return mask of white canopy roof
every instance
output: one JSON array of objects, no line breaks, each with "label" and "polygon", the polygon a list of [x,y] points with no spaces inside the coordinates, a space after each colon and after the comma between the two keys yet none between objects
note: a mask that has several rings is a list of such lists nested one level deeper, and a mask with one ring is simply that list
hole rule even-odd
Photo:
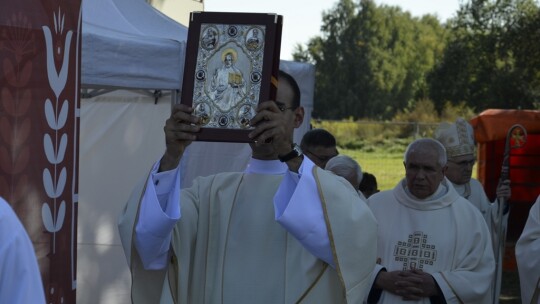
[{"label": "white canopy roof", "polygon": [[142,0],[84,0],[82,14],[82,88],[101,87],[134,88],[139,89],[180,89],[181,85],[185,54],[185,42],[187,35],[187,28],[171,19],[158,11]]},{"label": "white canopy roof", "polygon": [[[82,14],[82,67],[81,84],[83,88],[124,88],[128,89],[181,90],[185,56],[185,49],[188,29],[160,12],[142,0],[84,0]],[[281,60],[280,68],[292,75],[298,82],[302,93],[302,104],[311,111],[313,103],[314,79],[315,68],[310,64]]]}]

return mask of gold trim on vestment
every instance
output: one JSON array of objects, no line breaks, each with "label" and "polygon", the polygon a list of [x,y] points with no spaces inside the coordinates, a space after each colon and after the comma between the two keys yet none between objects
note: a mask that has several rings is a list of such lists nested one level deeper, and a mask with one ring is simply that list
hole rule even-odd
[{"label": "gold trim on vestment", "polygon": [[336,271],[343,289],[344,294],[344,298],[347,299],[346,292],[347,290],[345,282],[341,271],[337,254],[337,251],[335,247],[335,242],[333,236],[332,229],[328,215],[327,207],[326,202],[320,181],[317,172],[317,166],[313,166],[312,172],[315,182],[316,182],[324,217],[331,249]]},{"label": "gold trim on vestment", "polygon": [[323,275],[326,270],[327,270],[328,266],[327,262],[326,264],[325,262],[321,271],[314,281],[306,290],[301,296],[295,303],[297,304],[301,303],[304,299],[318,282]]}]

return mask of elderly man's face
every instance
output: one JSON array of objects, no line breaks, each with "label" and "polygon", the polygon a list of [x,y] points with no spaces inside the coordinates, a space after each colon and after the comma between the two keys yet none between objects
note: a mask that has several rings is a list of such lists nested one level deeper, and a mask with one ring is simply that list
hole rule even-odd
[{"label": "elderly man's face", "polygon": [[438,161],[438,155],[435,149],[415,149],[414,151],[410,151],[405,164],[406,178],[408,188],[412,194],[418,198],[422,199],[426,198],[435,193],[435,192],[443,179],[446,168],[441,166]]},{"label": "elderly man's face", "polygon": [[447,165],[446,177],[452,182],[459,185],[467,183],[470,181],[472,175],[473,169],[476,159],[472,153],[467,155],[457,156],[449,158]]}]

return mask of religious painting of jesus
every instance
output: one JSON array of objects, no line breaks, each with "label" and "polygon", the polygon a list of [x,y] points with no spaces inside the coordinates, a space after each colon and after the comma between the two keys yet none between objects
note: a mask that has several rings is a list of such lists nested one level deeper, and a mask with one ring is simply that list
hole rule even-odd
[{"label": "religious painting of jesus", "polygon": [[275,98],[281,35],[282,17],[274,14],[244,13],[194,12],[191,16],[188,35],[187,50],[182,89],[182,102],[194,108],[194,115],[201,117],[202,130],[197,140],[208,141],[249,142],[247,135],[252,128],[248,121],[254,116],[258,103]]}]

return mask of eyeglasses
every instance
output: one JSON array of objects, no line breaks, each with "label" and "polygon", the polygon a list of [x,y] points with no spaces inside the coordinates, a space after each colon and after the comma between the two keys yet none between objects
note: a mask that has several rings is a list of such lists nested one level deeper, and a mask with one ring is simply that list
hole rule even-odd
[{"label": "eyeglasses", "polygon": [[457,162],[458,161],[448,160],[448,162],[450,162],[459,166],[463,167],[474,166],[476,162],[476,160],[465,160]]},{"label": "eyeglasses", "polygon": [[293,110],[297,108],[298,107],[290,106],[292,107],[287,107],[284,103],[277,101],[275,102],[278,108],[281,112],[285,112],[287,110]]},{"label": "eyeglasses", "polygon": [[312,152],[308,150],[306,150],[302,151],[306,154],[308,154],[315,157],[316,158],[320,161],[325,163],[329,161],[332,158],[338,155],[339,153],[335,152],[337,153],[330,155],[319,155],[315,154]]}]

